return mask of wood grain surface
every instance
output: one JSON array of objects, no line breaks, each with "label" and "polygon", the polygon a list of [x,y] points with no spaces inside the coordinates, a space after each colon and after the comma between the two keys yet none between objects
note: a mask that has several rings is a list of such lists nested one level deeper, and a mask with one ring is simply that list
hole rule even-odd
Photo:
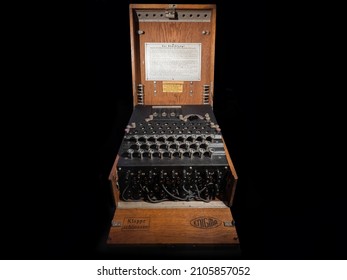
[{"label": "wood grain surface", "polygon": [[239,242],[235,226],[225,226],[223,222],[231,222],[233,219],[229,208],[203,208],[187,209],[117,209],[112,222],[118,223],[118,226],[112,226],[109,233],[108,244],[233,244],[237,245]]},{"label": "wood grain surface", "polygon": [[[216,10],[214,5],[193,5],[185,4],[177,5],[175,9],[198,10],[211,10],[211,20],[208,22],[194,22],[190,21],[184,22],[179,21],[167,22],[142,22],[136,21],[135,10],[145,10],[168,9],[168,5],[141,5],[135,4],[130,6],[130,26],[132,71],[133,91],[133,97],[134,105],[138,105],[137,94],[137,84],[144,84],[144,105],[174,105],[179,104],[184,105],[203,104],[203,85],[210,85],[210,94],[208,104],[213,104],[215,48]],[[183,92],[163,92],[163,81],[156,81],[155,89],[157,93],[154,93],[154,81],[146,81],[145,72],[145,43],[201,43],[201,48],[202,52],[201,59],[201,81],[183,81]],[[142,35],[137,34],[138,30],[144,31]],[[209,31],[208,35],[204,35],[202,31]]]}]

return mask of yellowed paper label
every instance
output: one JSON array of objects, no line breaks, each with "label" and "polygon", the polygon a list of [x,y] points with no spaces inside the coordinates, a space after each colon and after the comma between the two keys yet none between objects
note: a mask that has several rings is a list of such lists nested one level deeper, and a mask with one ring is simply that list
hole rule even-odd
[{"label": "yellowed paper label", "polygon": [[163,92],[183,92],[183,82],[163,82]]},{"label": "yellowed paper label", "polygon": [[147,81],[201,81],[202,52],[201,43],[173,43],[169,42],[165,43],[153,43],[149,42],[145,44],[145,73]]}]

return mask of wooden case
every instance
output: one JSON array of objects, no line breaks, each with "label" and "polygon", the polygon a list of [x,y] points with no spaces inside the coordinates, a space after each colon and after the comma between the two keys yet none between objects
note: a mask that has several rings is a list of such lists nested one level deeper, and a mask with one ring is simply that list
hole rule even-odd
[{"label": "wooden case", "polygon": [[[214,71],[216,24],[216,6],[209,4],[130,4],[130,25],[133,105],[196,105],[207,104],[213,107],[214,83]],[[239,242],[230,207],[232,203],[238,178],[231,159],[224,143],[228,164],[233,175],[229,187],[231,191],[229,202],[215,201],[208,203],[199,201],[185,202],[168,201],[154,204],[143,202],[126,202],[119,199],[119,192],[117,178],[117,163],[120,157],[117,156],[109,177],[112,185],[116,208],[108,238],[108,244],[118,245],[131,244],[207,244],[212,245],[221,244],[238,246]],[[185,48],[191,48],[192,54],[187,61],[178,59],[181,45]],[[177,48],[176,54],[173,58],[165,52],[165,48]],[[179,69],[178,73],[172,70]],[[159,70],[155,68],[159,64]]]}]

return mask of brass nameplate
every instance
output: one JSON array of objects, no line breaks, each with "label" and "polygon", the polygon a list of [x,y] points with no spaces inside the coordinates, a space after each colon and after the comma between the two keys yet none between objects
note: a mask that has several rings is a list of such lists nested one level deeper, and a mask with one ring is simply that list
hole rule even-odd
[{"label": "brass nameplate", "polygon": [[163,80],[163,92],[183,92],[183,82],[164,82]]}]

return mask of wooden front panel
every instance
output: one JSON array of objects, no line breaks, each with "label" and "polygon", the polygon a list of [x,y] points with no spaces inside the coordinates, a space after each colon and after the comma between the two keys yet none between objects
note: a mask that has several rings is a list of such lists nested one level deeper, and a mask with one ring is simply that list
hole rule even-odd
[{"label": "wooden front panel", "polygon": [[[207,103],[212,105],[213,101],[214,62],[215,42],[215,5],[177,5],[176,10],[207,10],[211,11],[211,15],[210,20],[206,22],[192,21],[138,21],[136,13],[141,9],[154,11],[159,10],[168,9],[169,5],[131,5],[130,11],[131,39],[133,91],[134,105],[140,104],[137,95],[137,85],[142,83],[144,91],[144,98],[143,105],[183,105],[204,104],[204,99],[203,92],[206,85],[209,87],[209,94]],[[176,81],[183,83],[183,91],[179,91],[167,92],[163,91],[163,84],[168,81],[153,81],[146,80],[146,68],[145,43],[201,43],[201,79],[198,81]],[[139,30],[141,34],[138,34]]]},{"label": "wooden front panel", "polygon": [[110,229],[108,240],[108,244],[209,244],[225,244],[238,245],[239,242],[235,226],[228,225],[233,219],[229,208],[222,208],[170,209],[117,209],[112,222],[119,225]]}]

